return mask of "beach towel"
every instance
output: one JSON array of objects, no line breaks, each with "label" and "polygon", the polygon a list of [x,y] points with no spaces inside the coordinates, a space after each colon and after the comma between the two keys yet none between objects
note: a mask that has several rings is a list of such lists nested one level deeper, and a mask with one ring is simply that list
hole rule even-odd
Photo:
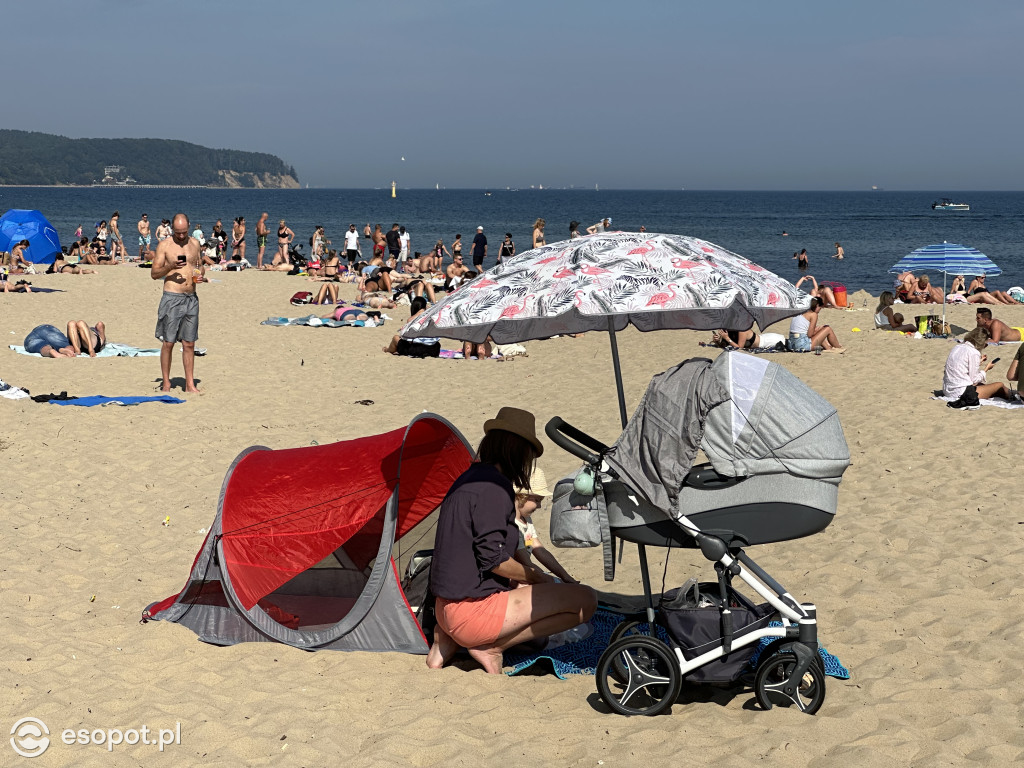
[{"label": "beach towel", "polygon": [[[96,355],[97,358],[112,357],[142,357],[159,356],[161,350],[150,348],[145,349],[112,342],[108,342]],[[12,350],[19,354],[40,358],[44,356],[37,353],[28,353],[23,346],[9,345]],[[198,356],[204,355],[206,350],[201,350],[197,348],[195,352]],[[87,353],[83,353],[79,357],[88,357]]]},{"label": "beach towel", "polygon": [[187,401],[168,395],[160,395],[156,396],[122,396],[118,397],[96,396],[80,397],[64,400],[49,400],[49,404],[88,407],[100,405],[118,405],[127,406],[150,402],[158,402],[174,404],[184,403]]},{"label": "beach towel", "polygon": [[299,326],[322,327],[374,327],[385,324],[383,318],[377,321],[371,318],[366,321],[342,321],[327,319],[314,315],[310,315],[302,318],[269,317],[260,325],[279,326]]},{"label": "beach towel", "polygon": [[[1015,409],[1024,408],[1024,402],[1020,401],[1007,401],[1000,398],[993,398],[989,399],[980,399],[979,402],[981,406],[992,406],[1005,409]],[[934,395],[931,399],[935,400],[939,400],[947,402],[954,402],[960,398],[945,396],[939,393]]]},{"label": "beach towel", "polygon": [[[438,357],[441,359],[466,359],[461,351],[453,350],[448,350],[442,349]],[[495,350],[489,359],[497,359],[501,357]],[[475,355],[470,359],[478,359]]]},{"label": "beach towel", "polygon": [[[518,674],[540,662],[550,667],[559,680],[570,674],[594,674],[601,655],[609,644],[612,632],[627,617],[600,607],[589,622],[593,630],[591,634],[580,641],[563,645],[557,648],[529,653],[507,651],[504,655],[504,665],[513,667],[506,674],[510,676]],[[839,679],[849,679],[850,674],[840,661],[823,647],[819,647],[826,674]],[[750,662],[751,671],[755,670],[758,657],[763,650],[774,638],[763,638],[755,650]],[[656,633],[663,641],[668,642],[667,632],[659,626]],[[778,622],[773,622],[768,626],[783,626]],[[638,629],[646,629],[646,623]]]}]

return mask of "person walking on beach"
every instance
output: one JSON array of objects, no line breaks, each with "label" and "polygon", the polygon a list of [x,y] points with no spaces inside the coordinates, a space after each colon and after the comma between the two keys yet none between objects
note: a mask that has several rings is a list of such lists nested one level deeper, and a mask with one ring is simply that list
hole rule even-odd
[{"label": "person walking on beach", "polygon": [[482,226],[478,226],[476,234],[473,241],[472,250],[473,264],[478,274],[483,272],[483,264],[487,254],[487,239],[484,233]]},{"label": "person walking on beach", "polygon": [[155,232],[158,243],[170,237],[171,233],[170,223],[168,219],[163,219]]},{"label": "person walking on beach", "polygon": [[189,235],[189,222],[185,213],[178,213],[172,219],[172,237],[158,244],[151,270],[152,280],[163,280],[163,292],[159,307],[155,335],[162,343],[160,358],[162,379],[161,392],[171,391],[170,370],[175,343],[181,342],[186,392],[198,393],[194,378],[194,365],[195,343],[198,337],[199,304],[195,286],[197,281],[202,280],[198,242]]},{"label": "person walking on beach", "polygon": [[149,256],[151,240],[150,225],[147,214],[143,213],[137,225],[139,236],[139,259],[140,261]]},{"label": "person walking on beach", "polygon": [[515,255],[516,250],[515,245],[510,232],[507,232],[500,246],[497,260],[497,264],[501,264],[505,258],[510,258]]},{"label": "person walking on beach", "polygon": [[399,228],[400,249],[400,253],[399,257],[400,261],[404,261],[409,257],[411,236],[403,225]]}]

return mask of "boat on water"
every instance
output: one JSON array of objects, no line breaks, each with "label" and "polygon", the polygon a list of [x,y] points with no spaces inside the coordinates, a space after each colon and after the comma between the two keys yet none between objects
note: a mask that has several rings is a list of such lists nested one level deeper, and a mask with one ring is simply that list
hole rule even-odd
[{"label": "boat on water", "polygon": [[933,210],[946,210],[967,211],[971,210],[969,204],[960,202],[955,202],[949,198],[941,198],[940,200],[933,202],[931,206]]}]

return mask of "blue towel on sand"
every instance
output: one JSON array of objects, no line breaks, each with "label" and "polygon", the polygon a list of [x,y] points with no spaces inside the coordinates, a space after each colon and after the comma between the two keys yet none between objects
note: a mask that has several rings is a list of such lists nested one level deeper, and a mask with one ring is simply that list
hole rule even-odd
[{"label": "blue towel on sand", "polygon": [[[159,356],[161,350],[152,348],[148,349],[144,349],[122,344],[112,342],[108,342],[96,355],[97,358],[112,357],[140,357]],[[16,353],[40,358],[44,356],[37,353],[28,353],[23,346],[9,345]],[[88,357],[88,353],[84,353],[78,357]]]},{"label": "blue towel on sand", "polygon": [[126,406],[149,402],[159,402],[177,404],[187,401],[167,395],[159,395],[157,396],[124,396],[118,397],[96,396],[81,397],[67,400],[50,400],[49,404],[67,406],[84,406],[84,407],[113,404]]},{"label": "blue towel on sand", "polygon": [[[590,621],[594,631],[589,636],[575,643],[570,643],[554,649],[530,653],[508,652],[504,653],[504,665],[513,667],[506,674],[510,676],[520,673],[541,661],[549,663],[556,676],[561,679],[570,674],[581,674],[594,675],[601,655],[608,646],[612,632],[626,616],[601,608],[594,615]],[[819,648],[825,667],[826,674],[839,679],[848,679],[851,675],[838,659],[823,648]],[[774,638],[764,638],[756,649],[750,663],[751,670],[755,669],[757,660],[761,652]],[[659,638],[667,642],[668,638],[663,628],[657,627]],[[781,626],[780,622],[772,622],[771,626]],[[641,625],[641,630],[647,625]]]}]

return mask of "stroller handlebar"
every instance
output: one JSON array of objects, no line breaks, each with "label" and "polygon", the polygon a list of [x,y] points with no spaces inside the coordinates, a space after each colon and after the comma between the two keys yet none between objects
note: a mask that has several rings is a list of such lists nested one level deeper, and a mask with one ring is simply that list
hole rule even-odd
[{"label": "stroller handlebar", "polygon": [[[564,421],[559,417],[554,417],[545,425],[545,433],[556,445],[590,464],[595,465],[600,463],[602,455],[608,450],[608,446]],[[597,452],[592,454],[587,448]]]}]

